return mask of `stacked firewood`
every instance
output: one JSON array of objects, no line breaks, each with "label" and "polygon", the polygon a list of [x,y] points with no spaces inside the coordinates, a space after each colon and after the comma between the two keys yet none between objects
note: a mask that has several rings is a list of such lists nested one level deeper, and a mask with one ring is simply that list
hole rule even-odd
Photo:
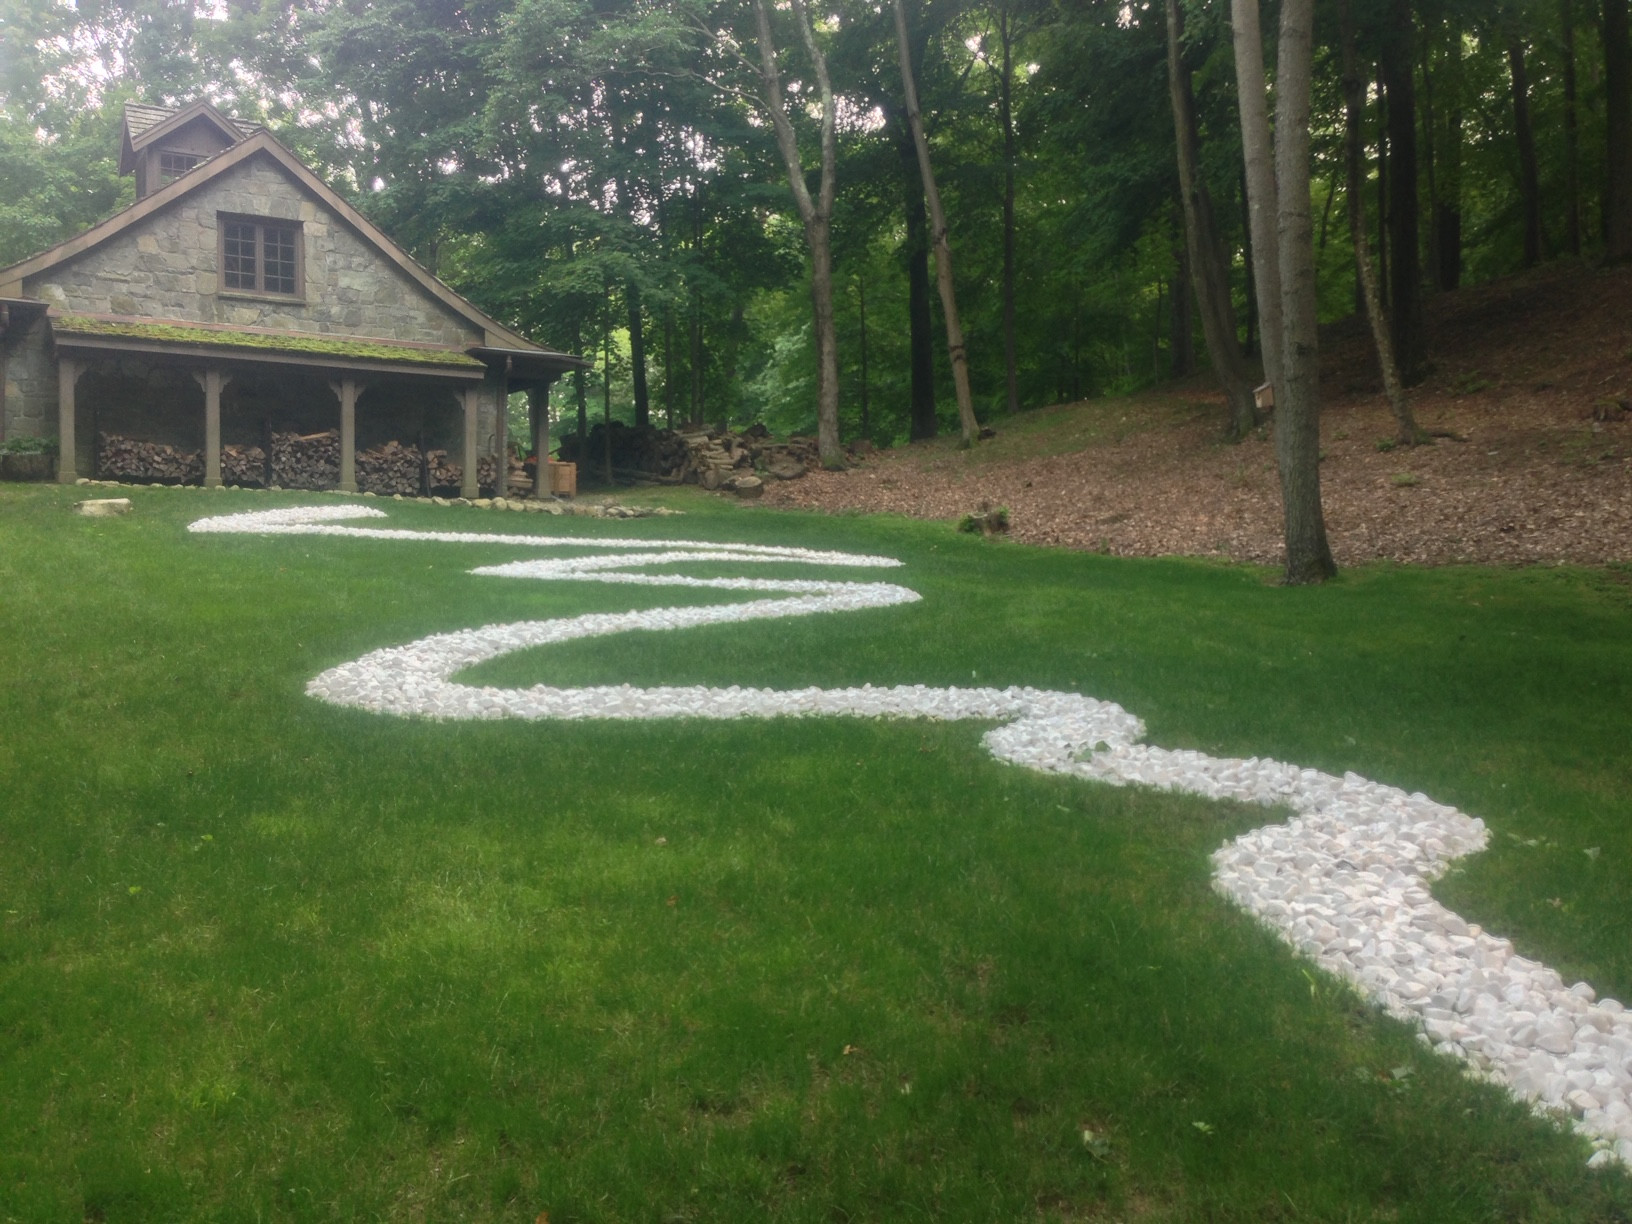
[{"label": "stacked firewood", "polygon": [[[422,461],[420,448],[393,440],[355,455],[357,490],[382,495],[418,496],[425,492],[458,495],[462,486],[462,465],[449,460],[446,450],[427,450]],[[204,478],[203,452],[102,433],[98,438],[95,468],[98,478],[142,482],[200,484]],[[339,432],[327,431],[315,434],[272,433],[270,484],[293,489],[335,489],[339,483]],[[260,446],[227,444],[221,447],[221,477],[224,485],[259,486],[268,483],[266,451]],[[502,495],[507,491],[493,489],[497,466],[492,456],[479,459],[478,476],[482,491]],[[509,486],[519,490],[531,487],[525,468],[517,458],[509,462]]]},{"label": "stacked firewood", "polygon": [[273,433],[271,438],[272,458],[272,483],[284,488],[299,489],[333,489],[339,484],[339,460],[340,440],[338,431],[331,430],[309,435],[300,435],[292,433]]},{"label": "stacked firewood", "polygon": [[99,478],[140,482],[179,483],[201,483],[203,478],[203,461],[201,452],[158,443],[145,442],[106,433],[99,435],[95,468]]},{"label": "stacked firewood", "polygon": [[229,444],[221,447],[221,478],[224,484],[246,486],[261,486],[266,480],[266,455],[261,446],[242,446]]},{"label": "stacked firewood", "polygon": [[[463,468],[461,463],[450,460],[446,451],[434,449],[426,451],[426,461],[430,491],[434,494],[457,495],[462,487]],[[478,460],[478,483],[484,489],[491,489],[496,472],[496,465],[493,457],[483,456]],[[520,468],[520,464],[512,460],[510,467],[513,476]]]},{"label": "stacked firewood", "polygon": [[[699,483],[712,490],[730,482],[736,476],[758,473],[777,479],[796,479],[818,464],[816,439],[796,436],[780,442],[773,440],[764,424],[753,424],[739,434],[728,430],[701,428],[673,431],[651,427],[640,429],[613,420],[610,430],[611,464],[614,474],[656,480],[662,483]],[[581,474],[597,475],[606,469],[609,434],[605,423],[593,426],[586,441],[573,432],[561,437],[558,457],[578,464]]]},{"label": "stacked firewood", "polygon": [[450,461],[446,450],[432,449],[425,453],[429,487],[433,493],[445,493],[450,490],[457,491],[461,484],[462,468],[460,464]]},{"label": "stacked firewood", "polygon": [[418,496],[421,492],[421,453],[417,446],[405,446],[395,440],[356,454],[355,461],[355,475],[359,491],[388,495]]}]

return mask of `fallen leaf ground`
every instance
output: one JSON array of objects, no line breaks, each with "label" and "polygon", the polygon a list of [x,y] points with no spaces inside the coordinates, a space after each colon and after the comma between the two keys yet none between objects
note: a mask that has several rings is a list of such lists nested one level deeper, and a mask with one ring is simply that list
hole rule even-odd
[{"label": "fallen leaf ground", "polygon": [[[1632,345],[1632,270],[1558,265],[1431,299],[1426,312],[1431,375],[1410,394],[1421,427],[1449,435],[1415,448],[1387,447],[1394,429],[1363,323],[1351,318],[1323,330],[1322,486],[1329,535],[1340,566],[1384,559],[1413,563],[1603,563],[1632,560]],[[997,422],[998,437],[966,452],[946,438],[881,452],[845,472],[816,474],[767,488],[766,504],[835,511],[888,512],[923,518],[955,518],[988,504],[1008,506],[1015,539],[1131,556],[1200,555],[1276,565],[1282,558],[1279,492],[1268,431],[1236,445],[1222,441],[1223,401],[1205,374],[1131,397],[1088,401],[1029,412]]]}]

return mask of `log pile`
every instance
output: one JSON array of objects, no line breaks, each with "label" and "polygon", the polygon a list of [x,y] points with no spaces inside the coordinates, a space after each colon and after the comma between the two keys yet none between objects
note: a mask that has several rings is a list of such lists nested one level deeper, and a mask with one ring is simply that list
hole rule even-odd
[{"label": "log pile", "polygon": [[[819,463],[815,438],[795,436],[780,442],[773,440],[767,427],[756,423],[738,434],[728,430],[699,428],[674,431],[652,427],[640,429],[613,420],[610,431],[612,471],[669,484],[697,483],[708,489],[731,487],[738,478],[756,475],[776,479],[797,479]],[[608,427],[602,422],[591,429],[586,442],[573,432],[561,437],[558,458],[579,464],[580,474],[604,474],[607,462]]]},{"label": "log pile", "polygon": [[405,446],[394,440],[355,455],[355,474],[358,490],[384,495],[418,496],[422,494],[421,480],[422,466],[421,452],[417,446]]},{"label": "log pile", "polygon": [[266,478],[266,457],[264,449],[259,446],[223,445],[221,449],[221,478],[224,484],[257,487],[262,486]]},{"label": "log pile", "polygon": [[284,488],[321,490],[335,488],[339,481],[339,432],[331,430],[309,435],[300,435],[292,433],[273,433],[271,437],[272,463],[272,483]]},{"label": "log pile", "polygon": [[[461,492],[462,465],[449,460],[446,450],[428,450],[422,458],[419,447],[394,441],[355,454],[355,469],[358,491],[387,496],[457,495]],[[135,482],[201,484],[204,477],[203,452],[102,433],[98,438],[95,467],[97,478]],[[271,484],[290,489],[328,490],[339,487],[339,432],[327,431],[315,434],[274,433],[271,437]],[[267,453],[261,446],[228,444],[221,447],[221,476],[223,484],[256,487],[267,484]],[[481,457],[477,475],[484,492],[505,495],[493,487],[497,468],[493,457]],[[529,489],[531,483],[520,460],[511,459],[508,475],[512,486]]]},{"label": "log pile", "polygon": [[[458,496],[462,485],[463,469],[461,463],[450,460],[446,451],[434,449],[426,451],[426,464],[431,495]],[[478,483],[484,489],[491,489],[496,471],[495,460],[489,456],[481,456],[478,462]],[[520,465],[513,461],[510,466],[512,477],[520,469]]]},{"label": "log pile", "polygon": [[201,451],[187,450],[161,443],[145,442],[106,433],[99,435],[95,467],[100,478],[136,482],[173,483],[201,483],[203,479],[203,461]]}]

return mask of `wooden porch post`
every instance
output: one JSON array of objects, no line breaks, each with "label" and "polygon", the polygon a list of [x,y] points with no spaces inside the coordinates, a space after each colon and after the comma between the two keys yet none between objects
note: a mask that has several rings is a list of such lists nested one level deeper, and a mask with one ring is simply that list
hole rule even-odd
[{"label": "wooden porch post", "polygon": [[508,379],[501,375],[494,389],[495,397],[495,449],[496,469],[494,497],[507,497],[509,492],[508,481]]},{"label": "wooden porch post", "polygon": [[480,388],[474,385],[461,392],[464,414],[464,438],[461,486],[461,496],[473,500],[479,497],[478,458],[478,412]]},{"label": "wooden porch post", "polygon": [[77,479],[75,448],[75,414],[75,391],[77,380],[85,367],[83,362],[67,357],[58,358],[59,425],[59,447],[58,482],[72,485]]},{"label": "wooden porch post", "polygon": [[218,369],[209,369],[201,373],[195,371],[193,376],[205,393],[205,434],[204,487],[212,488],[221,486],[221,441],[220,418],[221,393],[232,377]]},{"label": "wooden porch post", "polygon": [[549,383],[541,386],[533,386],[528,392],[532,431],[532,448],[537,460],[534,493],[535,498],[542,498],[550,495],[550,484],[548,468],[548,454],[550,441],[548,413],[549,405]]},{"label": "wooden porch post", "polygon": [[339,491],[355,493],[357,489],[355,470],[355,404],[361,389],[355,378],[347,376],[337,383],[330,383],[331,389],[339,398],[341,415],[340,442]]}]

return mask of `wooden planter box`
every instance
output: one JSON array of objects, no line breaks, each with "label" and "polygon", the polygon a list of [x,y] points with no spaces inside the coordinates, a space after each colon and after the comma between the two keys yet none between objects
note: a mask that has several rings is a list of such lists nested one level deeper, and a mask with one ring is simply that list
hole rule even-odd
[{"label": "wooden planter box", "polygon": [[56,468],[56,456],[49,454],[0,454],[0,480],[15,481],[47,481],[53,478]]},{"label": "wooden planter box", "polygon": [[560,496],[576,497],[576,463],[549,461],[548,466],[549,493]]}]

